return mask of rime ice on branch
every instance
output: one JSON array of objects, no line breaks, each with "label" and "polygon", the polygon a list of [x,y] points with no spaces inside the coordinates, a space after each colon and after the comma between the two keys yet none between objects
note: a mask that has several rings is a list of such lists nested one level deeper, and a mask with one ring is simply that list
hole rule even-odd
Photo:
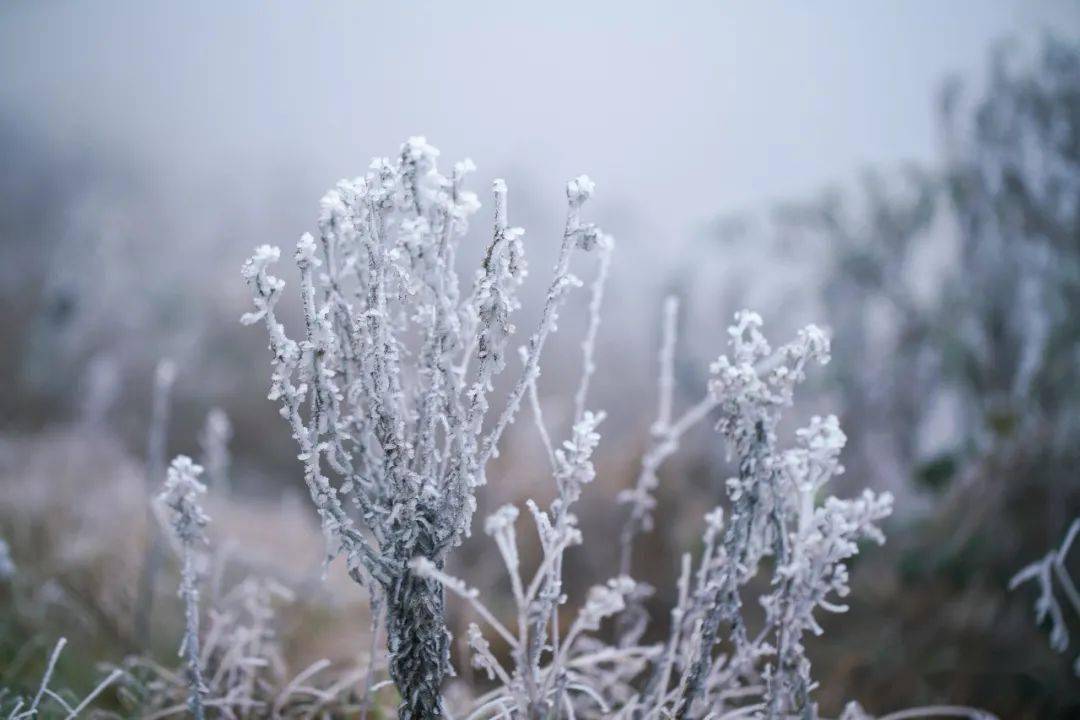
[{"label": "rime ice on branch", "polygon": [[327,536],[327,560],[344,554],[352,577],[384,600],[391,675],[402,697],[401,718],[442,716],[440,688],[449,664],[449,639],[443,616],[443,588],[429,573],[414,572],[414,557],[440,569],[448,552],[468,533],[475,504],[474,490],[485,482],[485,466],[539,373],[540,358],[566,292],[580,283],[569,271],[573,253],[611,244],[595,226],[581,222],[580,210],[593,191],[593,183],[584,175],[568,183],[568,216],[539,325],[528,339],[523,373],[485,433],[494,377],[504,369],[518,290],[526,272],[521,229],[508,226],[506,183],[494,181],[494,228],[481,265],[466,292],[456,270],[457,246],[480,202],[462,183],[474,166],[468,161],[457,163],[448,177],[437,169],[438,151],[421,138],[410,138],[395,159],[375,159],[364,177],[342,181],[322,198],[318,239],[305,233],[295,248],[306,329],[301,340],[291,340],[274,312],[285,283],[269,273],[281,252],[261,245],[242,270],[254,294],[255,310],[242,317],[243,323],[266,322],[273,365],[270,398],[281,403],[281,412],[299,446],[305,479]]},{"label": "rime ice on branch", "polygon": [[[1080,616],[1080,592],[1066,565],[1070,550],[1080,532],[1080,517],[1071,523],[1059,548],[1050,551],[1040,560],[1032,563],[1020,570],[1009,582],[1009,589],[1013,590],[1022,584],[1034,580],[1039,592],[1034,608],[1037,623],[1041,625],[1050,619],[1050,645],[1056,652],[1063,653],[1068,649],[1070,638],[1065,612],[1055,593],[1055,582],[1075,618]],[[1080,678],[1080,655],[1073,661],[1073,672]]]}]

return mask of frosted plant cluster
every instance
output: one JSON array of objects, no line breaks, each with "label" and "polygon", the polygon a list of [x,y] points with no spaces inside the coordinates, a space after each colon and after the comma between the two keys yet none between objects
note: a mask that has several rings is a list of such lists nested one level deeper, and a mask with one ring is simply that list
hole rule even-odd
[{"label": "frosted plant cluster", "polygon": [[[270,579],[250,577],[222,594],[223,559],[206,609],[199,602],[207,565],[204,469],[182,454],[165,470],[164,454],[173,366],[159,365],[147,468],[166,480],[156,506],[170,530],[181,564],[179,593],[185,607],[180,672],[163,667],[146,654],[130,656],[80,702],[48,688],[64,640],[55,647],[37,693],[26,698],[0,689],[0,711],[10,719],[28,720],[58,708],[62,717],[76,718],[112,685],[120,708],[143,717],[314,718],[386,716],[380,688],[396,687],[399,718],[707,720],[818,718],[806,638],[822,633],[821,613],[843,613],[850,589],[847,565],[864,540],[884,542],[878,523],[891,513],[892,497],[869,492],[845,501],[828,495],[846,440],[835,416],[815,417],[785,440],[780,421],[811,367],[829,362],[829,337],[811,325],[786,344],[772,348],[756,312],[740,311],[728,331],[729,349],[714,362],[699,399],[684,409],[675,406],[678,301],[670,297],[663,306],[657,414],[635,484],[618,497],[625,514],[615,572],[572,601],[564,587],[567,552],[590,539],[575,510],[597,473],[593,460],[606,414],[588,402],[613,240],[580,217],[594,186],[584,175],[567,184],[568,217],[538,325],[517,352],[523,368],[505,396],[494,397],[494,377],[508,365],[518,290],[525,275],[523,231],[508,225],[506,183],[494,181],[494,229],[467,293],[456,275],[456,247],[479,203],[461,183],[472,163],[458,163],[449,178],[438,173],[435,148],[414,137],[395,160],[376,160],[364,177],[341,183],[323,199],[318,241],[305,233],[295,249],[305,330],[302,339],[291,340],[275,312],[285,284],[269,271],[281,252],[263,245],[242,269],[256,302],[243,321],[266,323],[273,367],[270,393],[299,446],[298,457],[326,539],[326,563],[344,555],[350,576],[370,593],[373,629],[364,666],[337,670],[321,659],[296,674],[289,672],[275,627],[277,603],[290,601],[292,592]],[[726,502],[704,515],[699,552],[682,555],[665,640],[647,644],[649,585],[634,581],[635,543],[652,529],[660,471],[688,431],[708,421],[715,425],[736,474],[725,482]],[[556,492],[550,503],[504,504],[482,522],[502,561],[513,609],[487,605],[468,583],[446,571],[446,558],[468,533],[487,464],[523,403],[528,404]],[[595,256],[570,427],[554,428],[545,420],[537,391],[541,355],[568,292],[585,285],[570,269],[579,252]],[[1063,561],[1080,528],[1078,520],[1059,549],[1016,575],[1013,585],[1036,578],[1042,591],[1036,611],[1052,619],[1054,646],[1063,650],[1068,638],[1052,579],[1072,605],[1080,607]],[[487,682],[453,689],[445,605],[448,590],[471,620],[465,638],[471,661]],[[213,411],[199,439],[213,486],[228,490],[230,424],[223,412]],[[990,717],[965,707],[938,706],[898,711],[877,720],[923,717]],[[149,557],[143,579],[147,620],[157,557]],[[540,550],[537,559],[517,530],[528,519]],[[850,703],[841,720],[874,720],[857,703]]]},{"label": "frosted plant cluster", "polygon": [[[277,606],[294,601],[293,591],[269,577],[251,575],[223,590],[229,552],[211,553],[206,532],[210,520],[199,504],[208,491],[201,479],[204,469],[182,454],[172,461],[156,503],[161,521],[169,526],[180,563],[180,595],[185,607],[185,623],[179,654],[183,662],[179,670],[164,666],[148,654],[133,654],[116,667],[91,695],[98,696],[111,684],[122,713],[103,711],[93,717],[127,718],[210,717],[232,720],[255,720],[265,717],[319,719],[363,715],[377,686],[373,681],[375,668],[370,656],[365,667],[334,668],[329,660],[319,659],[296,674],[290,671],[278,630]],[[210,602],[204,607],[200,601],[203,587],[210,585]],[[220,413],[218,427],[228,422]],[[79,707],[88,708],[92,696]],[[228,453],[224,443],[217,452]]]},{"label": "frosted plant cluster", "polygon": [[[285,658],[285,651],[276,629],[278,621],[276,606],[293,601],[293,593],[287,588],[266,578],[248,577],[233,588],[208,612],[205,642],[200,644],[198,657],[204,684],[200,697],[207,716],[241,720],[256,720],[260,718],[316,718],[355,717],[367,707],[372,687],[365,684],[371,666],[334,672],[328,659],[319,659],[297,673],[290,673]],[[118,699],[131,716],[161,718],[183,716],[188,708],[192,690],[191,680],[143,656],[131,656],[113,675],[119,682]]]},{"label": "frosted plant cluster", "polygon": [[[837,460],[845,439],[834,417],[813,419],[791,448],[780,448],[776,428],[808,363],[828,360],[828,340],[819,329],[810,326],[792,343],[772,350],[760,332],[761,319],[751,312],[740,312],[730,330],[733,352],[718,359],[704,399],[673,420],[671,372],[677,304],[667,302],[661,366],[659,419],[654,426],[655,447],[645,455],[638,487],[622,496],[630,508],[621,556],[632,558],[632,539],[649,524],[658,464],[687,429],[716,411],[718,426],[740,471],[727,485],[731,509],[728,521],[719,507],[706,516],[703,529],[704,549],[696,562],[684,555],[669,639],[660,646],[642,646],[644,589],[625,572],[590,590],[564,636],[558,616],[567,599],[561,590],[563,554],[584,538],[570,509],[594,474],[590,456],[600,438],[595,431],[603,415],[585,412],[553,459],[558,496],[547,510],[527,503],[544,551],[535,574],[522,578],[515,527],[519,512],[513,505],[498,509],[484,524],[503,557],[518,612],[516,627],[508,627],[480,602],[476,591],[421,559],[414,566],[469,603],[488,630],[511,648],[511,665],[499,662],[479,624],[471,625],[468,635],[476,663],[499,687],[477,699],[467,717],[620,717],[627,718],[816,717],[809,666],[802,640],[806,632],[820,634],[815,611],[844,612],[841,600],[849,592],[845,561],[857,553],[860,538],[884,541],[876,523],[891,512],[891,497],[867,492],[855,500],[821,499],[824,484],[843,469]],[[752,630],[742,611],[743,590],[769,564],[772,568],[771,591],[759,600],[765,611],[765,625]],[[595,633],[607,618],[617,621],[613,642]]]},{"label": "frosted plant cluster", "polygon": [[[384,612],[390,677],[401,695],[400,718],[431,718],[450,714],[441,686],[450,669],[444,591],[462,598],[479,620],[468,629],[473,661],[496,686],[475,699],[466,717],[624,717],[628,718],[815,717],[805,635],[821,633],[817,612],[842,612],[849,587],[845,562],[857,553],[860,539],[884,540],[876,524],[891,512],[891,496],[868,492],[850,501],[826,496],[824,487],[838,472],[845,438],[835,417],[814,418],[789,447],[779,441],[778,423],[810,365],[828,362],[829,340],[819,328],[808,326],[794,341],[773,350],[755,313],[740,311],[730,331],[731,353],[718,358],[702,400],[675,418],[673,405],[676,301],[665,304],[658,416],[638,481],[622,498],[628,510],[618,574],[591,589],[567,625],[562,619],[568,599],[562,587],[565,552],[584,541],[573,507],[596,474],[592,461],[604,413],[586,408],[594,348],[612,240],[580,217],[594,184],[584,175],[567,184],[568,216],[540,322],[520,351],[524,371],[494,410],[493,377],[505,368],[525,265],[522,230],[508,225],[506,183],[494,181],[494,226],[482,263],[466,292],[456,270],[456,249],[480,203],[462,184],[471,162],[457,163],[449,177],[438,170],[438,152],[422,138],[411,138],[395,159],[376,159],[365,176],[340,183],[322,199],[318,239],[306,233],[295,247],[306,332],[291,340],[275,311],[285,283],[270,272],[281,251],[262,245],[242,269],[256,306],[242,321],[266,323],[273,367],[270,393],[298,443],[306,481],[326,534],[329,561],[344,554],[351,576],[372,594],[372,606]],[[683,558],[670,635],[662,645],[642,645],[648,588],[631,580],[634,538],[650,529],[659,468],[688,429],[712,417],[739,472],[727,482],[728,518],[719,507],[705,518],[701,556]],[[543,552],[538,567],[526,573],[519,556],[518,508],[508,504],[483,523],[505,565],[518,616],[507,622],[482,603],[476,590],[444,571],[446,556],[468,531],[487,463],[524,400],[530,403],[558,493],[548,507],[526,503]],[[583,284],[569,271],[574,253],[599,252],[571,430],[559,445],[546,425],[535,393],[541,355],[567,291]],[[743,599],[748,582],[767,573],[771,575],[758,628],[745,619]],[[493,639],[510,650],[508,658],[490,644]]]}]

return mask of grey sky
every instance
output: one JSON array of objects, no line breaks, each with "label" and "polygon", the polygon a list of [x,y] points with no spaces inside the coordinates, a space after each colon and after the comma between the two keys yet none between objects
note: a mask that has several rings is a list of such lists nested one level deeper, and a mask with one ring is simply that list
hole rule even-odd
[{"label": "grey sky", "polygon": [[1080,3],[1037,1],[864,2],[508,3],[449,2],[347,3],[222,2],[82,2],[8,2],[0,13],[0,110],[62,150],[94,148],[164,181],[198,185],[223,170],[261,172],[273,165],[302,168],[324,186],[337,177],[359,173],[372,153],[390,154],[407,134],[424,133],[451,158],[472,155],[486,179],[496,173],[525,172],[545,203],[556,203],[563,179],[589,171],[610,203],[627,208],[662,235],[685,232],[715,213],[814,190],[870,163],[931,158],[936,139],[931,94],[944,73],[978,75],[991,40],[1010,34],[1030,37],[1047,28],[1072,36],[1080,32]]}]

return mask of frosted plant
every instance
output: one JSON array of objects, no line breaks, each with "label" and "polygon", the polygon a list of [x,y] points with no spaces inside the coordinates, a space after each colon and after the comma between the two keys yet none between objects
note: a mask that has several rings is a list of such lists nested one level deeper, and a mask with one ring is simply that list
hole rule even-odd
[{"label": "frosted plant", "polygon": [[564,636],[561,632],[560,607],[568,600],[562,591],[562,568],[564,552],[582,542],[582,535],[571,509],[580,496],[582,488],[596,476],[591,457],[600,437],[595,431],[603,415],[584,411],[567,441],[553,453],[554,475],[559,493],[546,511],[530,500],[527,504],[538,534],[542,552],[538,568],[528,579],[522,576],[515,525],[520,511],[513,505],[505,505],[487,518],[484,531],[495,541],[509,576],[510,588],[518,611],[515,629],[507,628],[479,599],[478,592],[421,558],[413,563],[417,572],[442,582],[450,591],[467,601],[482,620],[510,648],[513,666],[510,670],[495,656],[479,624],[470,624],[469,641],[474,665],[486,672],[489,679],[498,681],[498,688],[476,699],[467,717],[549,718],[562,716],[607,717],[634,695],[633,682],[659,649],[637,645],[615,646],[606,644],[594,635],[603,621],[623,611],[636,583],[624,575],[592,588]]},{"label": "frosted plant", "polygon": [[199,479],[203,469],[181,454],[174,459],[168,471],[164,489],[158,498],[170,511],[170,524],[179,543],[182,559],[182,575],[179,593],[185,605],[185,634],[179,650],[181,656],[186,658],[186,675],[189,693],[188,706],[191,713],[198,720],[204,718],[203,697],[207,691],[203,677],[199,645],[199,580],[197,544],[205,541],[204,529],[209,520],[198,503],[198,496],[206,493],[206,488]]},{"label": "frosted plant", "polygon": [[[695,574],[688,554],[683,559],[669,640],[661,647],[639,646],[642,608],[634,602],[636,586],[626,573],[592,589],[565,636],[560,636],[559,607],[567,601],[560,587],[563,554],[583,538],[570,509],[595,472],[590,459],[599,439],[596,429],[603,415],[583,412],[563,446],[551,455],[558,496],[545,512],[529,501],[543,555],[531,579],[522,578],[515,529],[518,509],[507,505],[488,517],[484,530],[494,539],[505,564],[518,613],[513,631],[480,602],[477,592],[422,558],[413,563],[418,572],[441,582],[468,603],[491,630],[511,648],[512,668],[500,663],[478,625],[469,627],[474,663],[498,683],[498,688],[478,698],[467,717],[620,717],[635,718],[763,716],[773,718],[817,715],[809,695],[813,688],[802,639],[805,632],[820,633],[815,611],[843,612],[846,608],[837,601],[849,592],[845,561],[858,552],[856,541],[865,538],[884,541],[875,523],[890,513],[891,497],[868,492],[851,501],[819,497],[829,478],[842,471],[838,458],[845,439],[834,417],[814,418],[791,449],[780,448],[776,432],[783,408],[792,403],[795,386],[804,379],[807,363],[828,361],[828,338],[813,325],[800,333],[796,341],[773,351],[760,333],[761,320],[755,313],[741,312],[730,330],[734,353],[716,361],[707,397],[674,421],[671,395],[676,302],[665,304],[664,336],[660,358],[660,411],[653,431],[657,441],[646,454],[635,490],[624,497],[631,505],[621,552],[627,570],[633,536],[648,525],[657,468],[687,429],[716,409],[719,428],[738,464],[739,475],[726,483],[732,510],[727,524],[719,507],[706,517],[703,552]],[[758,574],[766,557],[772,558],[772,590],[760,599],[765,611],[765,625],[752,634],[742,614],[742,589]],[[606,644],[593,635],[604,619],[632,615],[616,645]],[[722,640],[731,646],[728,654],[714,652]]]},{"label": "frosted plant", "polygon": [[[650,527],[659,466],[676,451],[682,434],[719,410],[718,428],[727,441],[729,457],[738,460],[739,475],[727,481],[732,516],[725,530],[721,508],[707,515],[703,550],[693,591],[689,587],[690,559],[685,557],[665,658],[651,679],[643,701],[657,713],[691,714],[695,703],[711,707],[718,706],[708,697],[720,679],[736,686],[755,674],[758,661],[776,654],[773,664],[765,666],[766,709],[771,716],[808,709],[809,671],[801,640],[804,631],[821,632],[812,615],[816,607],[839,612],[843,607],[825,599],[831,591],[842,597],[848,592],[844,560],[858,552],[854,541],[864,536],[883,541],[874,523],[890,512],[891,496],[868,493],[853,502],[830,498],[815,508],[817,495],[830,477],[842,471],[838,458],[845,439],[835,417],[814,418],[808,428],[798,431],[795,449],[779,449],[776,432],[783,408],[792,404],[795,386],[804,379],[807,362],[829,362],[829,342],[820,329],[809,325],[794,342],[773,351],[760,331],[761,317],[749,311],[738,312],[729,333],[734,352],[712,364],[713,377],[701,400],[673,419],[673,373],[677,301],[670,297],[665,305],[661,348],[658,417],[652,428],[653,444],[645,453],[636,487],[620,497],[631,506],[621,539],[621,569],[630,572],[634,536]],[[763,557],[774,556],[773,592],[760,599],[766,611],[766,628],[752,641],[741,614],[741,588],[756,575]],[[730,627],[735,651],[724,666],[711,655],[722,627]],[[625,623],[633,638],[641,634],[643,620],[639,604],[631,608],[638,616]],[[665,695],[680,662],[684,667],[673,694]],[[731,703],[721,698],[718,708]]]},{"label": "frosted plant", "polygon": [[567,184],[568,216],[539,325],[528,340],[523,373],[496,414],[491,405],[492,380],[504,367],[519,287],[526,273],[521,229],[508,226],[506,183],[494,181],[494,231],[469,292],[463,292],[456,268],[457,244],[480,203],[462,184],[473,163],[458,162],[447,177],[437,167],[438,151],[421,138],[407,140],[396,159],[375,159],[364,177],[342,181],[322,199],[318,240],[305,233],[295,250],[306,329],[300,342],[290,339],[274,311],[285,284],[269,272],[280,250],[261,245],[242,270],[254,294],[255,309],[241,319],[248,324],[264,320],[269,334],[273,369],[270,398],[281,403],[281,412],[299,446],[307,484],[327,537],[327,561],[343,553],[352,577],[379,597],[385,616],[391,676],[401,695],[401,718],[442,716],[441,684],[449,666],[449,637],[445,625],[442,586],[428,574],[414,572],[412,560],[421,557],[440,570],[448,553],[468,532],[475,505],[474,490],[485,482],[485,467],[539,373],[542,349],[556,324],[558,309],[567,291],[580,283],[569,271],[573,252],[608,244],[599,229],[580,220],[581,208],[593,192],[593,183],[584,175]]},{"label": "frosted plant", "polygon": [[[1056,652],[1063,653],[1068,649],[1070,637],[1064,611],[1055,593],[1055,581],[1075,617],[1080,619],[1080,593],[1065,564],[1071,547],[1080,531],[1080,517],[1070,525],[1059,548],[1049,552],[1040,560],[1030,564],[1017,573],[1009,582],[1009,589],[1013,590],[1025,582],[1036,581],[1039,594],[1035,604],[1036,623],[1043,624],[1048,618],[1051,624],[1050,645]],[[1080,677],[1080,654],[1073,663],[1073,673]]]},{"label": "frosted plant", "polygon": [[207,415],[204,426],[200,434],[199,441],[202,451],[202,464],[205,469],[210,487],[222,492],[228,492],[231,486],[229,473],[230,459],[228,444],[232,437],[233,430],[228,415],[220,408],[213,408]]},{"label": "frosted plant", "polygon": [[[813,687],[802,641],[804,631],[821,632],[813,616],[818,608],[836,613],[846,609],[829,597],[848,594],[845,560],[857,553],[856,540],[865,537],[884,540],[874,524],[891,511],[891,496],[866,492],[858,500],[818,499],[823,486],[842,469],[837,460],[845,439],[834,417],[814,419],[809,427],[798,432],[795,448],[781,449],[776,432],[783,409],[792,404],[795,386],[803,380],[808,362],[828,362],[828,338],[815,326],[806,327],[795,341],[773,351],[760,331],[761,317],[742,310],[729,330],[733,353],[713,363],[710,389],[719,413],[718,427],[739,470],[727,483],[731,517],[726,524],[719,508],[707,517],[703,552],[692,589],[681,591],[684,599],[676,609],[663,672],[652,680],[645,699],[661,714],[668,707],[678,717],[697,717],[702,707],[718,713],[760,693],[760,701],[753,709],[768,717],[813,716],[817,713],[808,696]],[[764,628],[752,634],[743,616],[741,590],[758,574],[765,557],[771,557],[773,591],[760,599],[766,613]],[[730,655],[713,656],[722,628],[729,629]],[[672,690],[667,679],[676,667],[681,673]],[[684,560],[683,583],[689,566]]]},{"label": "frosted plant", "polygon": [[[356,691],[368,673],[368,668],[351,668],[343,672],[331,673],[331,663],[324,659],[316,661],[298,673],[290,674],[284,655],[284,649],[276,631],[277,616],[274,605],[293,601],[293,592],[271,580],[249,577],[226,593],[215,607],[209,610],[205,641],[200,647],[200,661],[204,671],[206,687],[204,705],[218,716],[242,720],[267,717],[281,718],[354,717],[364,704]],[[189,686],[181,675],[145,657],[132,657],[125,661],[118,695],[124,706],[141,717],[168,717],[181,715],[186,708]]]},{"label": "frosted plant", "polygon": [[620,539],[620,570],[622,574],[630,574],[634,540],[639,533],[652,530],[652,511],[657,503],[652,494],[659,485],[658,471],[663,462],[678,450],[680,439],[686,432],[700,423],[716,408],[719,399],[705,388],[701,400],[677,418],[673,419],[674,370],[676,335],[676,323],[679,307],[678,298],[671,296],[665,300],[663,312],[663,331],[659,359],[658,416],[651,428],[652,442],[642,459],[641,468],[634,488],[620,493],[619,501],[630,506]]},{"label": "frosted plant", "polygon": [[48,717],[59,717],[65,720],[72,720],[89,708],[97,697],[121,677],[122,671],[114,670],[80,701],[70,699],[70,693],[61,693],[49,688],[59,658],[67,642],[66,638],[60,638],[54,647],[37,691],[29,698],[9,696],[6,688],[0,687],[0,712],[6,720],[32,720],[42,717],[48,708],[55,708],[58,714],[50,713]]}]

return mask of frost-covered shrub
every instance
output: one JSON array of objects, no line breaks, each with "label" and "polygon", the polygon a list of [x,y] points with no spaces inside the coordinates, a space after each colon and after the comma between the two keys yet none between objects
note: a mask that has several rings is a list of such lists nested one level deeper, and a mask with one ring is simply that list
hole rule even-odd
[{"label": "frost-covered shrub", "polygon": [[[344,554],[350,576],[370,590],[374,628],[386,627],[388,681],[376,682],[381,668],[373,631],[365,668],[331,674],[324,659],[294,675],[288,672],[275,626],[275,603],[292,595],[273,581],[249,578],[205,611],[199,605],[207,518],[200,506],[202,468],[183,455],[172,461],[161,497],[180,553],[185,622],[181,672],[164,667],[145,654],[130,658],[79,706],[47,688],[60,644],[35,697],[0,693],[0,706],[13,717],[35,718],[49,701],[73,718],[114,681],[120,707],[146,718],[189,713],[196,717],[348,717],[383,712],[375,691],[392,683],[399,689],[398,717],[537,718],[817,718],[806,636],[821,634],[820,612],[842,613],[850,590],[847,564],[864,540],[884,542],[878,523],[891,512],[892,496],[867,491],[848,501],[828,495],[846,439],[835,416],[814,417],[787,442],[780,421],[811,366],[829,362],[829,338],[812,324],[780,348],[768,344],[758,314],[741,310],[729,330],[730,352],[717,358],[699,401],[680,411],[674,406],[677,300],[664,305],[657,416],[635,485],[619,496],[625,511],[618,571],[592,587],[573,609],[564,587],[567,552],[590,538],[574,511],[598,472],[593,462],[605,413],[589,407],[589,391],[612,241],[579,217],[593,186],[584,176],[568,183],[569,216],[539,326],[519,351],[524,370],[497,412],[490,412],[494,375],[504,368],[517,289],[524,275],[520,230],[507,227],[505,183],[496,180],[494,235],[468,294],[460,293],[454,258],[455,242],[478,203],[461,188],[462,163],[449,179],[437,173],[435,149],[413,138],[395,162],[377,160],[364,178],[342,183],[324,199],[319,244],[305,234],[296,251],[306,323],[305,340],[291,341],[274,314],[284,283],[268,272],[279,251],[263,246],[243,269],[257,304],[245,322],[266,321],[273,358],[272,392],[300,447],[299,456],[327,543],[327,563]],[[646,645],[648,586],[634,581],[635,542],[652,527],[660,469],[688,430],[707,420],[714,422],[736,472],[725,484],[727,501],[704,516],[699,555],[683,554],[666,640]],[[528,401],[557,493],[550,503],[525,502],[540,548],[538,563],[523,561],[517,505],[501,506],[483,524],[503,560],[516,613],[503,617],[444,567],[448,553],[468,532],[486,465],[523,401]],[[548,428],[537,395],[540,356],[567,291],[582,284],[569,271],[574,251],[596,251],[598,258],[569,429]],[[476,620],[467,631],[473,662],[490,684],[444,696],[450,639],[444,618],[445,590],[462,599]],[[228,422],[212,415],[202,440],[222,485],[227,474]],[[1016,582],[1057,572],[1079,526],[1074,526],[1061,550],[1018,575]],[[943,706],[895,713],[887,718],[933,716],[982,717],[971,709]],[[870,720],[854,702],[842,714],[844,720]],[[1039,604],[1057,619],[1061,612],[1051,595]],[[1070,602],[1076,588],[1060,580]],[[151,464],[164,445],[152,442]],[[764,613],[747,611],[753,599]]]},{"label": "frost-covered shrub", "polygon": [[341,182],[322,199],[318,240],[305,233],[293,254],[300,272],[306,331],[300,342],[289,338],[274,312],[285,283],[269,272],[280,250],[261,245],[242,271],[253,291],[256,309],[244,316],[243,323],[266,322],[274,365],[270,398],[281,403],[281,412],[299,445],[307,486],[323,523],[329,559],[344,554],[352,577],[373,594],[373,605],[384,607],[391,675],[402,697],[401,718],[441,716],[441,685],[450,663],[441,584],[427,573],[414,572],[415,557],[441,568],[449,551],[468,533],[475,504],[475,488],[485,483],[485,467],[539,372],[540,357],[565,293],[579,283],[569,270],[574,251],[609,248],[610,242],[595,226],[581,222],[580,211],[594,187],[584,175],[567,184],[568,216],[540,323],[527,342],[523,375],[497,410],[491,408],[492,379],[505,367],[519,287],[526,273],[521,229],[508,226],[506,184],[494,182],[495,230],[468,292],[462,288],[455,262],[458,242],[480,202],[462,184],[473,163],[458,162],[447,177],[437,167],[438,151],[421,138],[411,138],[396,159],[376,159],[365,176]]}]

